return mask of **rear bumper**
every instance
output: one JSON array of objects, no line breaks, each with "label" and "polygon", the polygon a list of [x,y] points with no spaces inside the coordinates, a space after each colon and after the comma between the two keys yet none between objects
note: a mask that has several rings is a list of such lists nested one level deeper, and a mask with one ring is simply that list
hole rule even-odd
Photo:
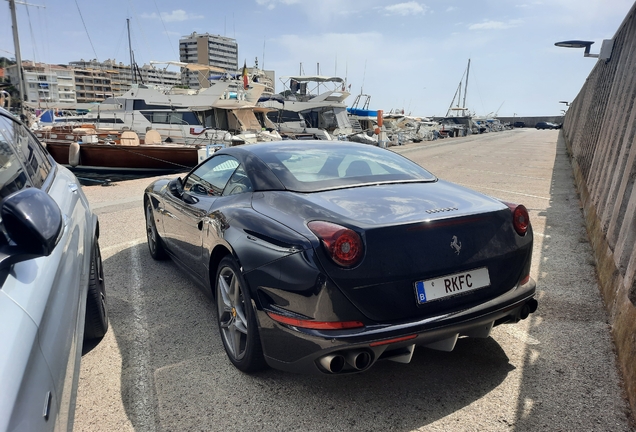
[{"label": "rear bumper", "polygon": [[507,322],[515,322],[526,317],[528,312],[533,312],[536,308],[535,293],[537,284],[531,278],[526,284],[518,286],[495,298],[468,309],[448,314],[442,314],[415,321],[390,324],[369,325],[361,329],[322,331],[310,330],[283,325],[274,321],[262,310],[257,311],[262,343],[267,363],[274,368],[291,372],[304,373],[333,373],[324,367],[326,357],[333,356],[351,357],[351,353],[367,353],[370,359],[362,368],[356,368],[352,362],[346,362],[338,373],[353,373],[368,369],[378,360],[387,359],[409,363],[414,345],[422,345],[449,351],[453,349],[455,342],[459,336],[480,337],[488,337],[492,327]]}]

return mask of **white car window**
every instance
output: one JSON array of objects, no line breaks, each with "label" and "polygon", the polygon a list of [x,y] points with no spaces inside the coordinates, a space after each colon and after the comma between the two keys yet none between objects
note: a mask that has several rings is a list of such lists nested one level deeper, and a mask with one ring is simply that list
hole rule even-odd
[{"label": "white car window", "polygon": [[184,191],[199,195],[220,196],[222,193],[228,181],[240,163],[231,156],[223,155],[218,155],[210,159],[200,166],[187,177],[184,187]]}]

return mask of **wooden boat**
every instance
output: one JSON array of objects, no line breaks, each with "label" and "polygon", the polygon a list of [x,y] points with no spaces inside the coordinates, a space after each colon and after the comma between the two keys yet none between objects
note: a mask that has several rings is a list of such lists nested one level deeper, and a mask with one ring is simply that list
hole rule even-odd
[{"label": "wooden boat", "polygon": [[159,134],[151,130],[146,133],[145,141],[139,139],[135,132],[100,129],[96,129],[94,125],[85,124],[83,125],[63,125],[44,128],[35,132],[36,136],[44,143],[48,151],[58,163],[68,166],[77,171],[116,172],[130,171],[162,174],[166,173],[187,171],[199,163],[199,158],[206,158],[210,150],[204,145],[187,145],[162,142]]}]

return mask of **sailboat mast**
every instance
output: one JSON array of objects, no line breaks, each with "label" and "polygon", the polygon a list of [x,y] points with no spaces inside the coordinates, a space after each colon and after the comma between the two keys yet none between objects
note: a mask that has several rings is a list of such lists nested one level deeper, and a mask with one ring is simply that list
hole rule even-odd
[{"label": "sailboat mast", "polygon": [[14,0],[9,0],[9,5],[11,13],[13,34],[15,55],[17,67],[18,87],[19,94],[20,100],[20,113],[22,113],[23,102],[25,99],[25,92],[23,76],[22,71],[22,64],[17,25],[17,20]]},{"label": "sailboat mast", "polygon": [[[463,108],[466,108],[466,99],[468,82],[470,67],[470,62],[471,60],[469,58],[466,74],[466,79],[464,93],[464,97],[462,105]],[[464,115],[466,114],[464,109]]]},{"label": "sailboat mast", "polygon": [[127,23],[128,39],[129,46],[130,60],[130,64],[132,83],[136,83],[136,75],[134,70],[134,66],[133,53],[131,44],[129,19],[126,19]]},{"label": "sailboat mast", "polygon": [[[461,80],[460,82],[452,100],[452,101],[447,111],[446,116],[447,117],[450,115],[453,105],[455,102],[456,97],[457,99],[457,95],[461,88],[462,82]],[[458,105],[459,103],[459,99],[461,99],[461,96],[458,100]]]}]

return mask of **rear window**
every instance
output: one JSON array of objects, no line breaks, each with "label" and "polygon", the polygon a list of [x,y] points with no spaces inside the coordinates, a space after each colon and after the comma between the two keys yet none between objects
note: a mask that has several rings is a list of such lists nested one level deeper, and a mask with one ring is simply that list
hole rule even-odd
[{"label": "rear window", "polygon": [[272,170],[288,190],[303,192],[309,192],[370,184],[405,182],[427,182],[436,181],[436,177],[412,161],[390,151],[366,145],[357,145],[342,143],[332,143],[318,142],[318,144],[298,142],[291,144],[262,147],[255,152]]}]

